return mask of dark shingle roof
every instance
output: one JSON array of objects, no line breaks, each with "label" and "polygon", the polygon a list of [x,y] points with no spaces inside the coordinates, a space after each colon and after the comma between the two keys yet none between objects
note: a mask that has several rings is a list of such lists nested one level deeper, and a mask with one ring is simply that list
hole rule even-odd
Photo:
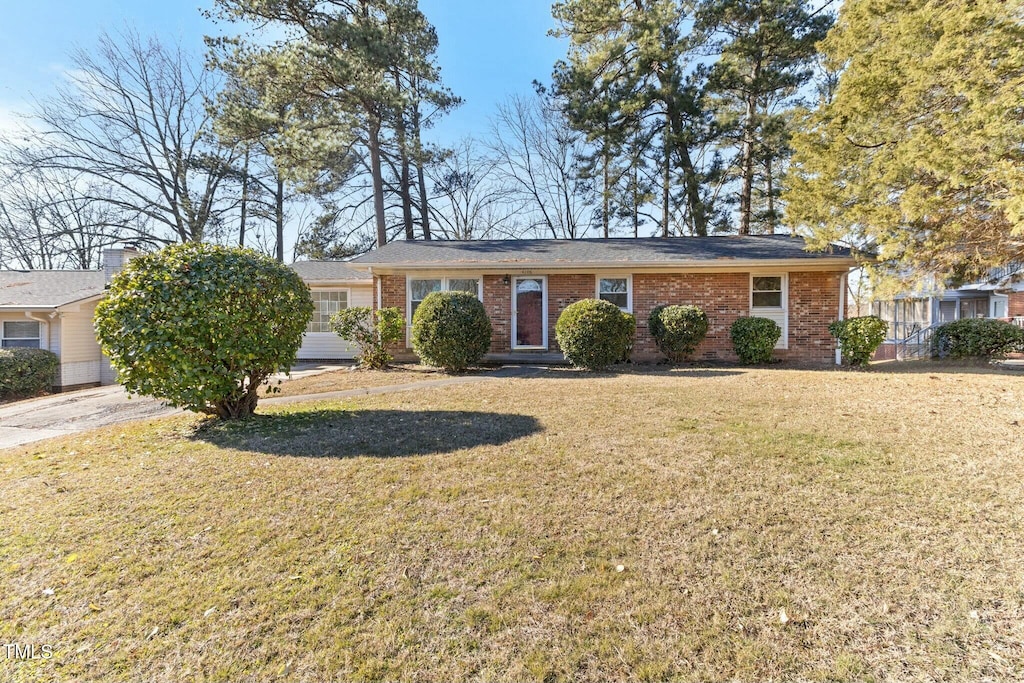
[{"label": "dark shingle roof", "polygon": [[0,307],[28,307],[51,308],[68,304],[102,294],[105,286],[105,277],[103,271],[63,270],[34,270],[32,271],[0,271]]},{"label": "dark shingle roof", "polygon": [[365,280],[367,284],[371,283],[372,277],[368,272],[352,268],[347,262],[333,261],[300,261],[290,265],[306,282],[331,281]]},{"label": "dark shingle roof", "polygon": [[600,264],[616,265],[647,264],[705,263],[714,261],[850,259],[850,249],[834,247],[828,252],[806,252],[804,239],[780,235],[767,236],[729,236],[658,238],[627,238],[558,240],[404,241],[395,241],[355,259],[351,263],[358,266],[389,265],[485,266],[547,264],[581,265]]}]

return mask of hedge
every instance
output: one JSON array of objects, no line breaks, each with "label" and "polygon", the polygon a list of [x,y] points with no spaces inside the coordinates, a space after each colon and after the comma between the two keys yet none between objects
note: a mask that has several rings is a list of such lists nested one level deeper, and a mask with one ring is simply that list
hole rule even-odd
[{"label": "hedge", "polygon": [[995,319],[965,319],[943,324],[936,328],[931,340],[931,351],[934,356],[955,358],[986,358],[995,357],[1018,351],[1024,351],[1024,330],[1010,323]]},{"label": "hedge", "polygon": [[0,349],[0,397],[15,397],[32,396],[50,390],[54,384],[59,364],[57,355],[49,351],[39,349],[18,347]]}]

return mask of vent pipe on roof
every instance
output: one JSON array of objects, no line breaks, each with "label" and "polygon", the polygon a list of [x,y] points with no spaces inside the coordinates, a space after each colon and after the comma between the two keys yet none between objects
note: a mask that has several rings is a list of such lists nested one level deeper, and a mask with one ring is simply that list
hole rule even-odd
[{"label": "vent pipe on roof", "polygon": [[103,267],[105,276],[105,281],[108,286],[114,275],[118,272],[133,258],[141,254],[135,247],[125,247],[123,248],[112,248],[104,250],[102,254]]}]

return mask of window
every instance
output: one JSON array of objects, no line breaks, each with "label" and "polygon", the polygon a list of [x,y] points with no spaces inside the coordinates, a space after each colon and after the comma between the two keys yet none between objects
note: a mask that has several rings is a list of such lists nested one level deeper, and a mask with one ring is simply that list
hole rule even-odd
[{"label": "window", "polygon": [[783,308],[783,278],[780,276],[754,276],[752,279],[752,307],[757,308]]},{"label": "window", "polygon": [[307,326],[307,333],[331,333],[330,320],[332,316],[341,310],[348,307],[348,290],[313,290],[311,293],[314,305],[314,311],[313,316]]},{"label": "window", "polygon": [[598,277],[598,298],[602,300],[608,301],[614,304],[624,311],[629,311],[631,307],[630,296],[630,277]]},{"label": "window", "polygon": [[453,291],[466,292],[480,298],[481,294],[481,278],[426,278],[424,279],[409,279],[410,323],[419,304],[431,293],[439,291]]},{"label": "window", "polygon": [[22,347],[29,348],[40,348],[40,323],[35,321],[4,321],[2,329],[2,340],[0,340],[0,345],[4,348]]},{"label": "window", "polygon": [[468,279],[449,279],[447,290],[452,291],[466,292],[478,297],[479,297],[479,280],[474,278]]},{"label": "window", "polygon": [[419,305],[428,294],[443,290],[443,279],[420,279],[418,280],[410,280],[410,322]]},{"label": "window", "polygon": [[977,318],[984,318],[988,316],[989,310],[989,303],[987,298],[972,298],[970,299],[961,299],[959,303],[960,311],[960,319]]}]

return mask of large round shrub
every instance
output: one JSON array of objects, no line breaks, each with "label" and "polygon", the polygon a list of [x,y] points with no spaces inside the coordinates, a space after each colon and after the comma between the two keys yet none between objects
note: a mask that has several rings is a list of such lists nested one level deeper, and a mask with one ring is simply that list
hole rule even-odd
[{"label": "large round shrub", "polygon": [[492,327],[483,305],[476,296],[465,292],[435,292],[430,294],[419,304],[413,317],[412,336],[413,348],[423,363],[452,372],[461,371],[480,361],[490,348]]},{"label": "large round shrub", "polygon": [[0,348],[0,398],[33,396],[51,389],[54,383],[59,365],[58,357],[50,351],[32,348],[16,348]]},{"label": "large round shrub", "polygon": [[829,326],[830,334],[839,341],[843,361],[854,367],[866,366],[880,345],[884,341],[888,326],[886,322],[877,316],[861,316],[833,322]]},{"label": "large round shrub", "polygon": [[709,329],[708,317],[699,307],[690,305],[660,305],[653,308],[648,318],[650,332],[659,350],[673,362],[679,362],[692,355],[698,346],[704,339]]},{"label": "large round shrub", "polygon": [[944,324],[935,329],[931,341],[932,355],[955,358],[985,358],[996,357],[1015,351],[1024,351],[1024,330],[1004,321],[993,319],[964,319]]},{"label": "large round shrub", "polygon": [[585,299],[567,306],[556,322],[556,336],[559,346],[566,358],[573,366],[593,370],[599,370],[627,358],[632,343],[636,325],[634,317],[621,311],[618,307],[608,301],[593,299]]},{"label": "large round shrub", "polygon": [[734,350],[742,363],[749,364],[769,363],[772,359],[774,348],[781,336],[782,330],[775,321],[766,318],[754,317],[740,317],[731,325],[730,334]]},{"label": "large round shrub", "polygon": [[313,305],[308,288],[294,270],[252,250],[191,243],[173,246],[134,259],[114,277],[107,295],[96,307],[95,328],[103,350],[117,371],[119,380],[130,392],[161,398],[171,405],[224,418],[242,418],[255,411],[260,388],[274,372],[289,370],[295,358],[305,328],[312,315]]}]

